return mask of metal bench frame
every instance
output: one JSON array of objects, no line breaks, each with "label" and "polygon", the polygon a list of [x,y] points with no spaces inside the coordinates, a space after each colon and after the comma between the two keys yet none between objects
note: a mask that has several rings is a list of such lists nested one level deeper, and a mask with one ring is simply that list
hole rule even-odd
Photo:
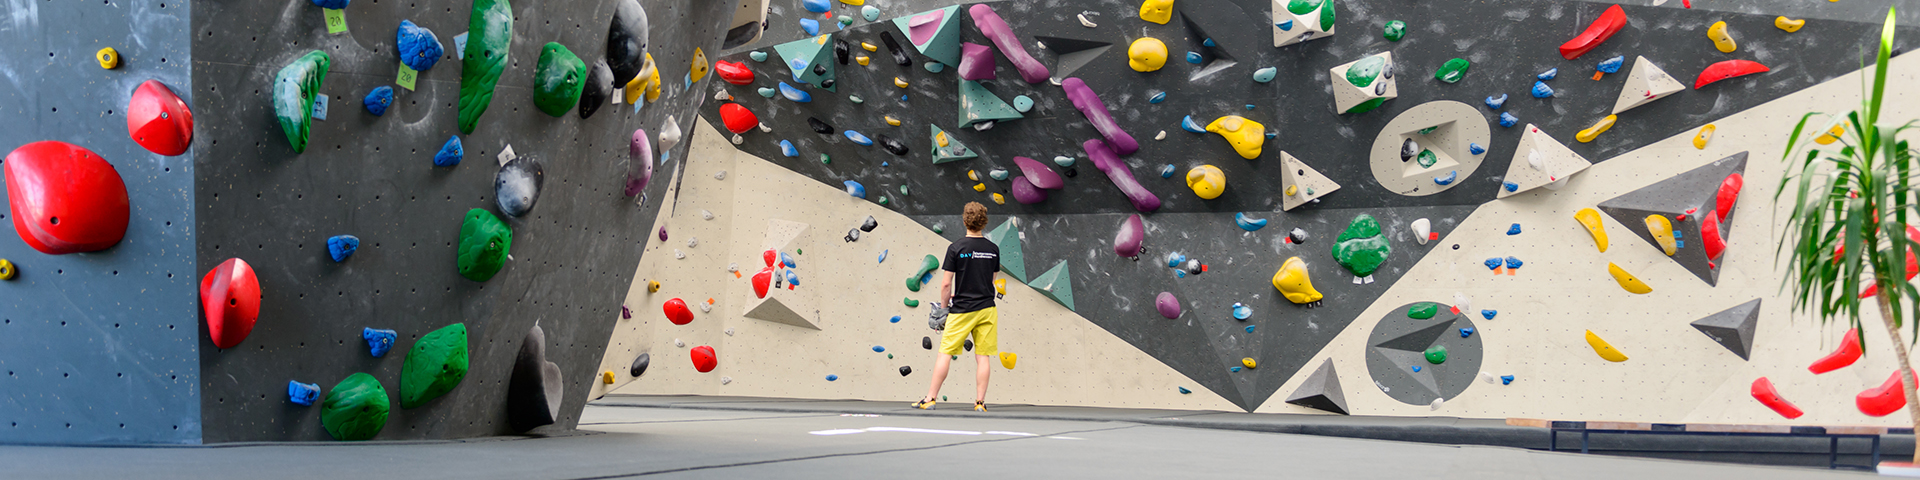
[{"label": "metal bench frame", "polygon": [[[1587,428],[1584,422],[1571,422],[1555,421],[1550,428],[1549,452],[1558,451],[1558,434],[1562,432],[1580,432],[1580,453],[1589,454],[1590,434],[1599,433],[1679,435],[1735,436],[1816,438],[1824,437],[1829,439],[1829,469],[1836,469],[1841,467],[1874,470],[1880,462],[1880,434],[1830,433],[1823,427],[1792,427],[1786,432],[1693,431],[1687,430],[1684,424],[1653,424],[1652,428],[1643,430],[1631,429],[1601,429]],[[1839,440],[1843,438],[1855,438],[1870,439],[1872,462],[1864,465],[1854,464],[1841,464],[1837,462]]]}]

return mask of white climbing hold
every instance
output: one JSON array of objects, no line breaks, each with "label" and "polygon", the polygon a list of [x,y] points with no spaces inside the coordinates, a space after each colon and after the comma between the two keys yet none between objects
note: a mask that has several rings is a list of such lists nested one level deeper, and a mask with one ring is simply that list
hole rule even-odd
[{"label": "white climbing hold", "polygon": [[1440,398],[1437,398],[1430,403],[1430,409],[1434,411],[1438,410],[1442,407],[1444,403],[1444,399]]},{"label": "white climbing hold", "polygon": [[713,305],[703,302],[700,303],[698,303],[699,307],[703,313],[710,313]]},{"label": "white climbing hold", "polygon": [[726,171],[722,170],[713,175],[716,180],[723,180],[726,176]]},{"label": "white climbing hold", "polygon": [[1164,140],[1167,136],[1166,131],[1164,130],[1160,130],[1153,139],[1158,140]]},{"label": "white climbing hold", "polygon": [[682,140],[682,133],[675,120],[669,117],[666,121],[664,126],[658,136],[659,147],[663,152],[674,147],[678,142]]},{"label": "white climbing hold", "polygon": [[715,91],[714,99],[718,101],[725,101],[731,99],[732,97],[728,92],[723,89]]},{"label": "white climbing hold", "polygon": [[762,123],[757,126],[759,130],[764,133],[768,133],[772,132],[772,128]]},{"label": "white climbing hold", "polygon": [[687,243],[687,248],[692,248],[697,247],[698,243],[697,237],[689,239]]},{"label": "white climbing hold", "polygon": [[744,143],[744,138],[736,133],[730,140],[731,143],[735,145],[740,145]]},{"label": "white climbing hold", "polygon": [[727,273],[735,273],[739,272],[737,263],[730,263],[727,269]]},{"label": "white climbing hold", "polygon": [[1418,244],[1423,245],[1428,244],[1431,232],[1431,223],[1429,219],[1425,218],[1421,218],[1411,222],[1411,228]]},{"label": "white climbing hold", "polygon": [[711,220],[714,218],[714,214],[710,211],[702,208],[702,216],[704,220]]},{"label": "white climbing hold", "polygon": [[722,376],[721,380],[721,384],[724,385],[730,384],[733,380],[729,377]]},{"label": "white climbing hold", "polygon": [[1087,18],[1083,12],[1082,14],[1077,15],[1078,20],[1084,27],[1091,28],[1096,28],[1098,25]]},{"label": "white climbing hold", "polygon": [[1454,301],[1452,306],[1463,313],[1472,311],[1471,308],[1471,300],[1463,292],[1456,292],[1454,295]]},{"label": "white climbing hold", "polygon": [[684,259],[685,257],[684,252],[676,248],[674,251],[676,259]]},{"label": "white climbing hold", "polygon": [[1479,373],[1478,378],[1482,383],[1493,384],[1499,383],[1499,378],[1491,373],[1483,371]]},{"label": "white climbing hold", "polygon": [[674,343],[675,347],[684,348],[685,344],[683,340],[675,338]]},{"label": "white climbing hold", "polygon": [[733,328],[729,328],[725,330],[725,334],[729,336],[733,336],[734,334],[734,330]]}]

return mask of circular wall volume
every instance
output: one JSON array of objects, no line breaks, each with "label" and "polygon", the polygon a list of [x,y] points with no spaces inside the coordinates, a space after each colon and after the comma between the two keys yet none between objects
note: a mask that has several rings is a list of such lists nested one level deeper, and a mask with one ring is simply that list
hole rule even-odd
[{"label": "circular wall volume", "polygon": [[[1424,196],[1441,192],[1458,185],[1471,176],[1483,160],[1490,141],[1490,131],[1485,119],[1472,106],[1456,101],[1433,101],[1416,106],[1399,115],[1380,131],[1369,153],[1369,162],[1375,179],[1389,190],[1404,196]],[[1472,145],[1479,145],[1479,154],[1473,153]]]},{"label": "circular wall volume", "polygon": [[[1463,336],[1462,329],[1475,329],[1468,312],[1453,313],[1450,306],[1437,302],[1415,302],[1390,311],[1373,329],[1366,344],[1366,357],[1369,374],[1375,386],[1394,399],[1411,405],[1429,405],[1436,399],[1453,399],[1469,387],[1479,371],[1484,357],[1480,334],[1476,329]],[[1420,319],[1415,314],[1430,306],[1432,313],[1430,318]],[[1436,351],[1440,352],[1440,363],[1433,363]]]}]

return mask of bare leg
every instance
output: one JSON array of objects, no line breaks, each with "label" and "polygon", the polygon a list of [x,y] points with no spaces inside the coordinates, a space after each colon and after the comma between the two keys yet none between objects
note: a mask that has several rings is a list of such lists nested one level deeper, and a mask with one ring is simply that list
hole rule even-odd
[{"label": "bare leg", "polygon": [[[991,367],[990,357],[986,355],[976,355],[977,361],[977,366],[976,381],[977,389],[976,402],[983,402],[987,391],[989,379],[992,370]],[[944,370],[941,375],[944,376]]]},{"label": "bare leg", "polygon": [[948,374],[951,362],[951,356],[935,351],[937,358],[929,391],[926,397],[929,400],[938,400],[939,391]]}]

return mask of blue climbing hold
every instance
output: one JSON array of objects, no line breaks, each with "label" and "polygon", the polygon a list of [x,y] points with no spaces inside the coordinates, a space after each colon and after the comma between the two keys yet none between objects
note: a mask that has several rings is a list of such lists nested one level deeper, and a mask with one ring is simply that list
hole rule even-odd
[{"label": "blue climbing hold", "polygon": [[1460,328],[1459,331],[1461,338],[1466,338],[1471,336],[1474,332],[1474,328]]},{"label": "blue climbing hold", "polygon": [[1499,124],[1505,128],[1510,128],[1514,126],[1518,123],[1519,119],[1509,112],[1502,112],[1499,118]]},{"label": "blue climbing hold", "polygon": [[904,102],[908,100],[909,96],[905,94],[904,94],[900,97],[900,101]]},{"label": "blue climbing hold", "polygon": [[1514,381],[1515,377],[1512,375],[1504,375],[1500,377],[1503,385],[1509,385]]},{"label": "blue climbing hold", "polygon": [[1203,40],[1203,45],[1207,47],[1216,47],[1217,45],[1213,39],[1209,37]]},{"label": "blue climbing hold", "polygon": [[1487,108],[1491,110],[1497,110],[1501,108],[1508,99],[1508,95],[1503,93],[1497,97],[1493,96],[1488,96],[1484,101]]},{"label": "blue climbing hold", "polygon": [[1458,174],[1458,170],[1452,170],[1446,174],[1433,178],[1434,183],[1441,186],[1449,185],[1457,179]]},{"label": "blue climbing hold", "polygon": [[396,44],[401,62],[417,72],[424,72],[435,66],[444,52],[443,46],[437,39],[436,35],[424,27],[420,27],[408,20],[402,20],[396,34]]},{"label": "blue climbing hold", "polygon": [[781,80],[777,87],[781,95],[788,100],[798,103],[810,103],[812,99],[810,94],[795,87]]},{"label": "blue climbing hold", "polygon": [[780,252],[779,257],[782,265],[786,268],[797,268],[797,263],[788,255],[784,252]]},{"label": "blue climbing hold", "polygon": [[1247,104],[1246,103],[1245,108],[1250,111],[1255,109],[1258,107],[1254,104]]},{"label": "blue climbing hold", "polygon": [[1163,91],[1153,94],[1149,99],[1149,103],[1153,104],[1157,104],[1163,102],[1167,97],[1167,93]]},{"label": "blue climbing hold", "polygon": [[1624,56],[1617,56],[1601,61],[1597,66],[1598,71],[1605,73],[1617,73],[1624,64]]},{"label": "blue climbing hold", "polygon": [[1176,274],[1176,278],[1183,278],[1187,275],[1185,271],[1183,270],[1175,270]]},{"label": "blue climbing hold", "polygon": [[1554,90],[1544,82],[1536,81],[1530,92],[1533,97],[1542,99],[1554,96]]},{"label": "blue climbing hold", "polygon": [[1485,153],[1486,151],[1485,147],[1481,146],[1476,142],[1469,142],[1469,150],[1470,154],[1477,155]]},{"label": "blue climbing hold", "polygon": [[1413,372],[1420,372],[1422,369],[1422,367],[1418,365],[1412,365],[1411,368]]},{"label": "blue climbing hold", "polygon": [[1505,257],[1505,264],[1507,268],[1519,268],[1525,263],[1513,256]]},{"label": "blue climbing hold", "polygon": [[844,136],[855,143],[864,146],[871,146],[875,142],[859,132],[850,129],[842,131]]},{"label": "blue climbing hold", "polygon": [[357,237],[350,235],[340,235],[331,237],[327,241],[327,249],[332,259],[336,262],[343,262],[357,251],[360,241]]},{"label": "blue climbing hold", "polygon": [[1173,252],[1168,255],[1167,267],[1172,268],[1177,267],[1186,261],[1186,257],[1182,254],[1178,252]]},{"label": "blue climbing hold", "polygon": [[290,401],[296,404],[304,406],[311,406],[318,398],[320,391],[318,384],[301,383],[293,380],[289,380],[287,390]]},{"label": "blue climbing hold", "polygon": [[1236,214],[1235,220],[1237,225],[1244,230],[1250,232],[1259,230],[1268,224],[1268,219],[1256,219],[1248,217],[1242,212]]},{"label": "blue climbing hold", "polygon": [[830,10],[830,0],[803,0],[803,6],[807,11],[817,13],[824,13]]},{"label": "blue climbing hold", "polygon": [[792,270],[786,270],[786,280],[789,285],[798,286],[800,282],[798,278],[797,273]]},{"label": "blue climbing hold", "polygon": [[890,317],[890,323],[898,323],[901,321],[901,317],[897,315]]},{"label": "blue climbing hold", "polygon": [[371,355],[376,358],[381,358],[391,349],[397,337],[397,332],[390,329],[373,329],[369,327],[363,327],[362,335],[370,350]]},{"label": "blue climbing hold", "polygon": [[1251,308],[1241,303],[1235,303],[1232,307],[1232,315],[1235,319],[1245,321],[1251,316],[1252,312]]},{"label": "blue climbing hold", "polygon": [[846,180],[844,183],[846,190],[850,196],[863,199],[866,199],[866,190],[863,185],[856,181],[850,180]]},{"label": "blue climbing hold", "polygon": [[877,263],[884,263],[888,255],[889,250],[884,250],[878,257]]},{"label": "blue climbing hold", "polygon": [[818,20],[807,18],[799,19],[799,24],[809,37],[819,35],[820,27]]},{"label": "blue climbing hold", "polygon": [[1248,326],[1244,328],[1247,333],[1252,333],[1256,330],[1256,325],[1248,325]]},{"label": "blue climbing hold", "polygon": [[438,167],[445,167],[456,166],[461,162],[463,155],[463,150],[461,140],[456,134],[448,140],[433,157],[433,164]]},{"label": "blue climbing hold", "polygon": [[1556,78],[1558,73],[1558,68],[1553,68],[1549,70],[1544,72],[1537,75],[1537,79],[1543,81],[1552,80]]},{"label": "blue climbing hold", "polygon": [[877,353],[882,353],[886,350],[884,346],[877,346],[877,345],[872,347],[872,350]]},{"label": "blue climbing hold", "polygon": [[1175,171],[1175,167],[1171,164],[1166,164],[1161,168],[1160,173],[1161,178],[1170,178],[1174,175]]},{"label": "blue climbing hold", "polygon": [[1490,258],[1484,261],[1485,266],[1491,270],[1499,268],[1502,264],[1502,259],[1496,257]]},{"label": "blue climbing hold", "polygon": [[375,116],[383,116],[387,109],[392,105],[394,96],[392,87],[388,86],[380,86],[373,90],[363,98],[363,104],[367,111]]},{"label": "blue climbing hold", "polygon": [[1491,320],[1497,315],[1497,311],[1490,309],[1482,309],[1480,312],[1484,319]]},{"label": "blue climbing hold", "polygon": [[783,155],[787,157],[797,157],[799,153],[796,147],[788,140],[783,139],[779,143]]},{"label": "blue climbing hold", "polygon": [[1197,52],[1191,51],[1187,52],[1185,57],[1187,62],[1193,64],[1200,64],[1203,60],[1203,56]]},{"label": "blue climbing hold", "polygon": [[351,0],[312,0],[312,3],[317,6],[324,9],[333,9],[337,10],[346,8]]},{"label": "blue climbing hold", "polygon": [[1184,387],[1177,387],[1179,393],[1184,394],[1188,394],[1193,393],[1188,389]]},{"label": "blue climbing hold", "polygon": [[1522,231],[1522,226],[1518,223],[1512,223],[1506,234],[1510,236],[1513,235],[1519,235]]},{"label": "blue climbing hold", "polygon": [[1238,366],[1234,366],[1230,367],[1230,372],[1234,372],[1236,373],[1241,371],[1242,367]]},{"label": "blue climbing hold", "polygon": [[1182,118],[1180,126],[1183,130],[1194,133],[1205,133],[1206,131],[1205,127],[1199,124],[1189,115]]},{"label": "blue climbing hold", "polygon": [[836,375],[830,374],[825,377],[827,381],[832,382],[832,381],[836,381],[840,378]]},{"label": "blue climbing hold", "polygon": [[1519,185],[1514,182],[1508,181],[1503,183],[1503,188],[1510,192],[1517,192]]},{"label": "blue climbing hold", "polygon": [[1291,31],[1294,24],[1293,20],[1289,19],[1281,22],[1275,23],[1275,27],[1283,31]]}]

